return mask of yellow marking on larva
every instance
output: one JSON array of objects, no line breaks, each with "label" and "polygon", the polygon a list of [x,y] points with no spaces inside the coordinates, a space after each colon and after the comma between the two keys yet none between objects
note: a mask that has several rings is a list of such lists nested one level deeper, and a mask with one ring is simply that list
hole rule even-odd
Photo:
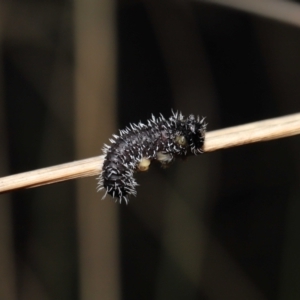
[{"label": "yellow marking on larva", "polygon": [[180,145],[183,146],[187,146],[187,142],[185,137],[183,136],[178,136],[175,138],[175,142]]},{"label": "yellow marking on larva", "polygon": [[147,158],[143,157],[140,161],[138,165],[139,172],[140,171],[147,171],[149,168],[151,161]]}]

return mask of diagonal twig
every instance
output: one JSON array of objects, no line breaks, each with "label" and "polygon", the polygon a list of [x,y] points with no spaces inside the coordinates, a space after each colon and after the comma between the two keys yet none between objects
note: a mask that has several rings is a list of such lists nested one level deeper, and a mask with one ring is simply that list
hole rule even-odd
[{"label": "diagonal twig", "polygon": [[[210,152],[222,149],[253,143],[272,140],[300,134],[300,113],[290,115],[246,124],[209,132],[206,135],[204,148],[204,152]],[[40,169],[0,178],[0,193],[21,189],[36,187],[77,178],[99,175],[98,174],[102,171],[103,155],[99,156]]]}]

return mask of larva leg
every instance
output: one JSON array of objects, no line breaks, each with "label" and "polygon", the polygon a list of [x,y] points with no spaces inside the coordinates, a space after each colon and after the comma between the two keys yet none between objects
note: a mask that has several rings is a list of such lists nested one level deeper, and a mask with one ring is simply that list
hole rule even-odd
[{"label": "larva leg", "polygon": [[174,161],[174,157],[171,153],[157,152],[156,159],[161,163],[163,167],[167,167]]}]

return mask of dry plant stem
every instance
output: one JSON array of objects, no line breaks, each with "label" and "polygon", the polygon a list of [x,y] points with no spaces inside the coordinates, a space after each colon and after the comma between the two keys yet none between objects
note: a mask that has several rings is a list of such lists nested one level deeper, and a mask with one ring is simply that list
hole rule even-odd
[{"label": "dry plant stem", "polygon": [[13,190],[24,188],[30,188],[59,182],[82,177],[94,176],[99,174],[101,170],[103,162],[103,156],[99,156],[86,159],[80,160],[68,163],[58,165],[18,174],[0,178],[0,193],[7,192]]},{"label": "dry plant stem", "polygon": [[[266,120],[228,128],[214,131],[207,133],[204,148],[204,152],[210,152],[223,149],[263,141],[267,141],[300,134],[300,113],[291,115],[267,120]],[[68,180],[78,178],[98,175],[101,171],[103,162],[103,155],[91,158],[41,169],[0,178],[0,193],[8,192],[14,190],[25,188],[30,188],[54,183]]]},{"label": "dry plant stem", "polygon": [[294,114],[282,117],[255,122],[237,126],[214,131],[207,133],[204,148],[204,152],[210,152],[226,148],[234,147],[246,144],[254,143],[258,142],[267,141],[300,134],[300,113],[296,113],[298,114]]}]

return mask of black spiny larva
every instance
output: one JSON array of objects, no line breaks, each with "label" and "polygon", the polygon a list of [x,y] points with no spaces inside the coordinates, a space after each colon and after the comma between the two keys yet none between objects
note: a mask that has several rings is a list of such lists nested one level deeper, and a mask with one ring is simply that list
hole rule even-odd
[{"label": "black spiny larva", "polygon": [[132,195],[136,196],[136,188],[137,184],[133,176],[135,171],[146,171],[149,167],[151,160],[158,160],[163,166],[167,166],[173,162],[176,157],[184,158],[189,155],[197,155],[203,152],[202,147],[204,142],[206,126],[204,119],[191,115],[187,118],[177,112],[172,115],[169,119],[165,119],[161,114],[159,118],[152,117],[147,124],[140,123],[131,125],[120,131],[119,136],[113,134],[113,139],[110,139],[111,145],[104,145],[103,151],[105,156],[102,171],[99,177],[98,190],[106,189],[105,197],[107,193],[121,202],[123,200],[128,204],[128,196]]}]

